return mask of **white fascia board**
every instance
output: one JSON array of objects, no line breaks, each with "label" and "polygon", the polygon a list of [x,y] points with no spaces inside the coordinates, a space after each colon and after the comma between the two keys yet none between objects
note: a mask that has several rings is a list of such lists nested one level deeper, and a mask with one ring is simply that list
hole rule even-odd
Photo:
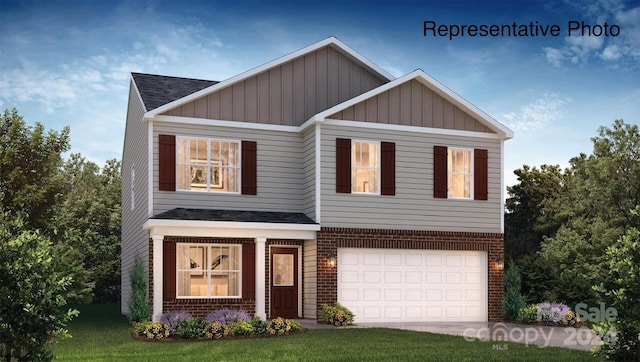
[{"label": "white fascia board", "polygon": [[[212,126],[246,129],[275,131],[299,133],[301,129],[297,126],[288,126],[248,122],[243,122],[223,120],[218,120],[178,116],[158,115],[152,120],[156,122],[163,122],[183,124],[208,126]],[[148,122],[152,119],[146,118]]]},{"label": "white fascia board", "polygon": [[[382,93],[398,86],[410,80],[415,79],[434,91],[441,96],[475,117],[481,122],[498,134],[498,138],[505,139],[513,138],[513,131],[500,123],[455,93],[445,86],[426,74],[423,70],[418,69],[406,75],[389,82],[351,99],[330,108],[315,115],[299,127],[303,130],[316,122],[323,122],[330,116],[352,106],[365,101]],[[426,128],[429,130],[435,130],[432,128]],[[375,123],[365,123],[369,125]]]},{"label": "white fascia board", "polygon": [[273,223],[236,222],[218,221],[176,220],[154,219],[149,219],[143,226],[144,229],[149,230],[151,235],[166,235],[200,237],[218,237],[269,238],[292,239],[314,240],[316,237],[316,232],[320,230],[320,225],[316,224],[295,224]]},{"label": "white fascia board", "polygon": [[388,80],[395,79],[392,75],[359,54],[336,38],[332,36],[331,37],[269,62],[227,79],[216,84],[171,102],[145,113],[145,118],[153,118],[157,115],[206,95],[227,87],[265,71],[278,66],[303,55],[310,53],[328,45],[332,45],[337,47],[342,51],[346,53],[353,58],[361,62]]}]

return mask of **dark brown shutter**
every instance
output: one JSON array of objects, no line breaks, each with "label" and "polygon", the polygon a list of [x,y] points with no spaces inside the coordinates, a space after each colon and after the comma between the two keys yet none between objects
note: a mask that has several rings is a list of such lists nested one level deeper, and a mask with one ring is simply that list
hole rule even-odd
[{"label": "dark brown shutter", "polygon": [[255,299],[255,244],[242,244],[242,299]]},{"label": "dark brown shutter", "polygon": [[242,182],[241,193],[245,195],[257,195],[257,143],[254,141],[242,141],[241,145],[242,151],[242,165],[241,163]]},{"label": "dark brown shutter", "polygon": [[171,300],[176,299],[176,244],[173,242],[164,241],[163,246],[163,290],[164,300]]},{"label": "dark brown shutter", "polygon": [[485,149],[474,149],[474,200],[488,200],[488,151]]},{"label": "dark brown shutter", "polygon": [[336,138],[336,193],[351,193],[351,139],[346,139]]},{"label": "dark brown shutter", "polygon": [[447,158],[448,151],[447,147],[441,146],[434,146],[434,198],[448,198],[448,175]]},{"label": "dark brown shutter", "polygon": [[174,135],[159,135],[159,191],[176,191],[176,143]]},{"label": "dark brown shutter", "polygon": [[391,142],[381,142],[381,194],[391,196],[395,195],[395,180],[396,176],[395,157],[395,143]]}]

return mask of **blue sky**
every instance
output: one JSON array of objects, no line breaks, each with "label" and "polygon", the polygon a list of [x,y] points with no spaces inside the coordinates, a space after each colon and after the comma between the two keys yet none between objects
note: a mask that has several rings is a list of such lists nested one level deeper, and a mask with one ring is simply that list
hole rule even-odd
[{"label": "blue sky", "polygon": [[[508,185],[517,182],[511,171],[524,165],[557,164],[565,166],[571,157],[592,151],[591,142],[599,126],[610,126],[616,118],[631,123],[640,123],[640,2],[620,0],[565,1],[300,1],[296,2],[218,1],[0,1],[0,109],[16,107],[28,122],[40,121],[49,129],[59,130],[70,125],[72,150],[101,165],[106,159],[121,158],[130,71],[217,80],[222,80],[333,35],[395,76],[400,76],[419,68],[516,132],[515,139],[505,142],[505,178]],[[423,21],[447,25],[539,24],[543,26],[558,25],[560,36],[450,37],[423,35]],[[618,36],[567,36],[570,21],[593,25],[617,25],[620,30]]]}]

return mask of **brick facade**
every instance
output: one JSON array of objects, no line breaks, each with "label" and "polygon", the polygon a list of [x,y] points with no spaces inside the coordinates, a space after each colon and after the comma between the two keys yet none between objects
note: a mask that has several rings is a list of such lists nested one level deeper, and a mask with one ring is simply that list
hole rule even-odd
[{"label": "brick facade", "polygon": [[429,231],[360,229],[350,228],[328,228],[324,227],[317,233],[318,263],[318,298],[317,303],[319,311],[323,304],[334,304],[337,300],[337,268],[331,268],[327,265],[326,256],[330,253],[337,255],[338,247],[367,248],[401,249],[443,250],[488,251],[488,320],[495,322],[503,320],[502,311],[502,303],[504,292],[503,271],[496,268],[493,261],[499,257],[504,258],[504,236],[500,233],[480,233]]}]

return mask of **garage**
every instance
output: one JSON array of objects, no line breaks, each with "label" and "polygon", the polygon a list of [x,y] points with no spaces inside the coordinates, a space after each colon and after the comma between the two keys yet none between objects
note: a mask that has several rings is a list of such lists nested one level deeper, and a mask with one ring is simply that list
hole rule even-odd
[{"label": "garage", "polygon": [[487,321],[487,253],[483,251],[468,251],[338,248],[338,301],[355,313],[355,323],[378,322],[438,322]]}]

